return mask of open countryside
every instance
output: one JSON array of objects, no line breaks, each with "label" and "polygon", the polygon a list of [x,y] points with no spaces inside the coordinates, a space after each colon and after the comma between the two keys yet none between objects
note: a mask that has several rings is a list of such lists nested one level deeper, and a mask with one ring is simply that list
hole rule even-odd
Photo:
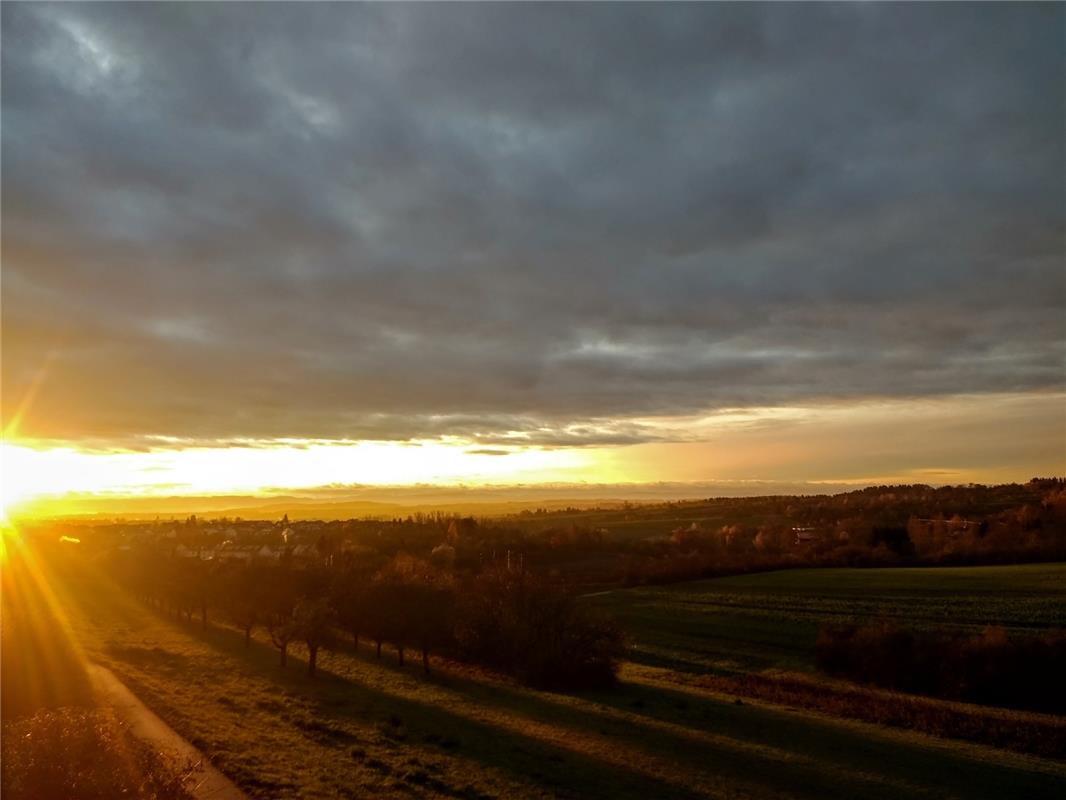
[{"label": "open countryside", "polygon": [[1062,800],[1066,784],[1066,2],[838,3],[48,2],[1,0],[0,22],[0,798],[8,800]]},{"label": "open countryside", "polygon": [[[18,652],[43,645],[66,673],[62,691],[89,683],[84,671],[104,666],[250,797],[582,797],[593,784],[599,797],[846,797],[858,787],[864,796],[997,797],[1021,787],[1027,797],[1055,797],[1066,781],[1066,718],[1027,707],[1004,707],[899,691],[828,674],[819,666],[820,637],[828,626],[878,624],[951,636],[982,636],[991,630],[1021,641],[1066,627],[1066,566],[1055,562],[982,566],[902,566],[922,558],[913,548],[904,557],[880,544],[865,555],[897,566],[808,568],[803,562],[835,561],[834,548],[852,556],[884,530],[854,518],[865,498],[876,498],[877,518],[913,516],[917,496],[965,510],[985,533],[943,539],[956,558],[996,561],[1014,553],[1018,523],[1029,526],[1029,547],[1054,548],[1060,536],[1058,480],[1020,486],[961,489],[930,494],[922,487],[822,498],[762,498],[586,511],[571,509],[481,520],[440,515],[331,523],[213,521],[44,523],[8,554],[21,580],[5,582],[5,709],[16,710],[11,697],[57,701],[18,669]],[[610,685],[565,691],[537,685],[541,678],[474,655],[459,628],[435,641],[424,664],[417,636],[375,625],[375,607],[347,627],[342,603],[357,601],[351,585],[339,584],[328,632],[290,635],[279,668],[278,625],[269,618],[272,595],[242,582],[244,573],[275,586],[304,575],[327,587],[333,573],[370,592],[401,567],[417,569],[407,579],[435,584],[487,560],[522,585],[527,571],[546,571],[571,584],[569,604],[615,626],[622,636]],[[663,562],[703,565],[712,552],[720,568],[746,574],[663,583]],[[793,529],[830,531],[833,508],[847,509],[854,536],[812,544]],[[39,605],[53,610],[21,642],[18,613],[34,590]],[[772,554],[754,547],[756,537],[779,530],[782,549]],[[612,534],[610,524],[629,530],[639,518],[652,527],[644,538]],[[1040,510],[1019,514],[1012,502],[1043,498]],[[712,531],[721,514],[743,521]],[[623,567],[605,584],[605,564]],[[314,675],[309,674],[310,641],[316,644]],[[758,571],[771,556],[784,568]],[[263,604],[254,618],[242,598]],[[376,563],[378,571],[350,570],[360,563]],[[632,586],[640,573],[658,582]],[[551,597],[551,585],[527,584]]]},{"label": "open countryside", "polygon": [[[279,673],[275,650],[259,635],[246,651],[240,630],[212,623],[208,631],[161,616],[112,587],[100,586],[72,605],[70,621],[78,641],[94,661],[108,667],[253,797],[520,797],[587,796],[578,786],[596,785],[598,797],[699,797],[850,796],[856,787],[869,797],[938,796],[998,797],[1020,790],[1028,797],[1056,797],[1066,779],[1063,762],[968,743],[900,732],[700,687],[683,679],[697,666],[738,668],[735,661],[724,665],[703,648],[738,649],[749,666],[803,663],[811,657],[779,621],[770,637],[765,624],[741,634],[740,615],[726,631],[693,609],[677,613],[685,598],[701,597],[706,583],[669,593],[670,601],[649,604],[648,590],[622,590],[612,597],[618,607],[649,605],[689,632],[663,639],[647,627],[634,627],[635,650],[622,666],[620,686],[608,692],[570,696],[541,692],[446,661],[426,677],[417,666],[375,660],[372,647],[341,647],[323,657],[319,679],[306,678],[298,645],[290,669]],[[770,575],[759,591],[782,590],[781,603],[816,586],[809,575],[790,584]],[[983,589],[1005,577],[1003,568],[969,569],[970,580]],[[1028,590],[1040,595],[1039,573]],[[1045,599],[1055,599],[1055,591],[1045,586]],[[1062,576],[1066,567],[1042,572]],[[1007,569],[1023,579],[1028,571]]]},{"label": "open countryside", "polygon": [[994,567],[859,569],[801,569],[610,592],[593,600],[619,619],[634,641],[628,658],[651,665],[669,665],[681,670],[727,672],[780,668],[813,671],[817,633],[823,624],[885,619],[915,627],[944,627],[976,631],[993,625],[1018,634],[1050,627],[1066,627],[1066,568],[1061,563]]}]

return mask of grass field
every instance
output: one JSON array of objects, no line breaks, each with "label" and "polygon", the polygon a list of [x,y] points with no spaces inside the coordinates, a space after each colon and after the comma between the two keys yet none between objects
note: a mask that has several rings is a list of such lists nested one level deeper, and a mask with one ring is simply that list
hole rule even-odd
[{"label": "grass field", "polygon": [[[283,673],[275,652],[260,635],[245,652],[239,632],[213,623],[207,630],[160,616],[115,588],[95,582],[58,595],[71,608],[70,622],[89,657],[110,667],[152,708],[197,746],[252,796],[266,798],[411,797],[506,798],[589,797],[633,798],[746,797],[1057,797],[1066,784],[1066,764],[991,748],[914,734],[733,697],[678,679],[678,673],[638,658],[623,667],[621,685],[614,691],[575,695],[538,692],[455,664],[443,664],[427,679],[414,664],[400,669],[391,658],[377,663],[369,647],[355,652],[348,645],[320,658],[321,675],[316,681],[304,677],[299,649]],[[622,611],[658,600],[670,603],[672,622],[707,585],[627,592],[602,598]],[[762,610],[765,654],[790,653],[788,623],[773,625],[773,612]],[[817,595],[815,578],[792,574],[762,579],[795,581],[799,594]],[[759,578],[731,579],[732,591],[743,591]],[[714,629],[695,627],[689,637],[695,643]],[[637,638],[650,636],[651,616]],[[794,640],[795,653],[802,653],[802,640]]]},{"label": "grass field", "polygon": [[975,630],[994,624],[1016,632],[1066,625],[1066,564],[1040,564],[994,567],[791,570],[617,591],[588,599],[617,618],[632,640],[631,658],[638,663],[687,671],[745,672],[767,669],[812,670],[816,635],[821,624],[883,617],[914,627],[946,625]]}]

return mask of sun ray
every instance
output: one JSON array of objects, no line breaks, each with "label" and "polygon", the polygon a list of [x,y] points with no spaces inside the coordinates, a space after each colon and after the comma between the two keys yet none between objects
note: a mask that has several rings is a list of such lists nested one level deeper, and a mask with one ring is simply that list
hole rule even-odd
[{"label": "sun ray", "polygon": [[33,376],[19,400],[15,410],[0,429],[0,441],[6,442],[17,439],[21,428],[22,421],[32,407],[38,393],[46,380],[52,364],[57,356],[58,348],[53,347],[48,352],[42,365],[34,372]]}]

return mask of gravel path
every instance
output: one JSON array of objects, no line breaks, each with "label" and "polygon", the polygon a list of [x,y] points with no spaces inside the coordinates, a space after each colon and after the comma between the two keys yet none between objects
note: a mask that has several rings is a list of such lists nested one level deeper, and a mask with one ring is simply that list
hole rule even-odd
[{"label": "gravel path", "polygon": [[103,703],[113,708],[129,725],[135,735],[152,744],[175,753],[179,759],[187,759],[204,764],[198,783],[191,791],[200,800],[249,800],[236,785],[210,764],[200,751],[184,739],[136,697],[110,670],[98,665],[90,665],[89,672],[95,690]]}]

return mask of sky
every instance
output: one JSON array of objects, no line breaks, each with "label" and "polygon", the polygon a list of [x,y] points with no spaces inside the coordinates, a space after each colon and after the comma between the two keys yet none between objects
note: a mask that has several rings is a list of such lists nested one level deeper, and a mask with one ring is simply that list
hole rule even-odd
[{"label": "sky", "polygon": [[63,4],[4,2],[2,16],[2,352],[5,502],[44,492],[204,493],[320,485],[782,481],[856,483],[1005,481],[1066,472],[1066,7],[1060,4],[535,4]]}]

